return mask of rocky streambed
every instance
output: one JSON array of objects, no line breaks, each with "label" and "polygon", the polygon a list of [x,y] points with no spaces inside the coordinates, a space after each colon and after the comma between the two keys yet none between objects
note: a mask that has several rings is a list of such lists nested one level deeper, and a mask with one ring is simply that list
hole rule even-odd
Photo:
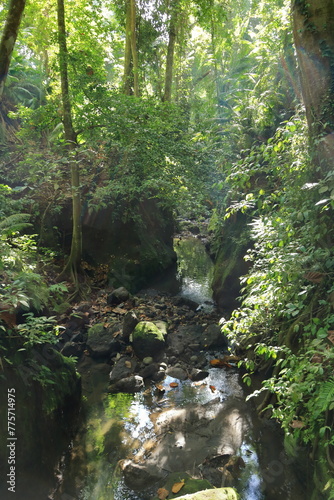
[{"label": "rocky streambed", "polygon": [[61,347],[64,354],[79,357],[78,369],[81,374],[84,398],[82,426],[59,466],[58,484],[51,498],[64,500],[77,499],[154,500],[164,498],[174,498],[214,488],[228,498],[235,498],[236,490],[244,500],[281,500],[302,498],[302,485],[291,471],[291,459],[285,456],[277,429],[270,424],[258,421],[245,397],[239,378],[236,360],[227,353],[228,341],[222,335],[218,324],[220,315],[212,308],[201,307],[187,298],[148,290],[134,297],[122,288],[110,292],[102,291],[94,301],[78,304],[64,323],[65,329]]}]

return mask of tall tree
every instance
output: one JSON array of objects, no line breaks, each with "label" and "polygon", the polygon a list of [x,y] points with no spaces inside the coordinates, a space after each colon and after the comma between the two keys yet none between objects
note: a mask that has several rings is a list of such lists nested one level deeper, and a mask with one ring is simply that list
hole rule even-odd
[{"label": "tall tree", "polygon": [[2,96],[10,64],[12,54],[17,37],[22,16],[25,6],[27,0],[11,0],[0,44],[0,100]]},{"label": "tall tree", "polygon": [[136,26],[136,0],[126,0],[126,36],[125,45],[124,68],[124,91],[126,95],[134,94],[135,96],[139,96],[139,75],[138,73],[139,69],[138,60]]},{"label": "tall tree", "polygon": [[74,275],[75,283],[77,283],[77,271],[80,265],[82,248],[81,206],[80,188],[79,167],[74,151],[77,144],[76,139],[76,134],[73,127],[72,118],[71,103],[69,91],[68,74],[68,66],[67,62],[68,54],[66,39],[66,32],[65,15],[64,0],[57,0],[58,37],[59,49],[59,60],[61,84],[61,88],[63,111],[63,122],[66,142],[68,150],[73,153],[71,164],[72,211],[73,224],[71,250],[69,259],[63,272],[65,273],[70,272]]},{"label": "tall tree", "polygon": [[328,168],[333,165],[334,143],[334,22],[334,5],[332,0],[293,0],[292,5],[294,39],[300,71],[301,86],[311,140],[317,163],[321,164],[323,168]]},{"label": "tall tree", "polygon": [[173,76],[174,58],[175,45],[177,34],[177,28],[179,8],[179,0],[171,0],[171,11],[169,27],[168,32],[168,42],[166,64],[165,80],[165,84],[163,100],[166,101],[171,101]]}]

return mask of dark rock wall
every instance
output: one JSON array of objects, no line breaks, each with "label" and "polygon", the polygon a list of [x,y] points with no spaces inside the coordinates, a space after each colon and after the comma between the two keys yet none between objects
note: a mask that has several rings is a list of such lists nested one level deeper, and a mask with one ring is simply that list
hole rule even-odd
[{"label": "dark rock wall", "polygon": [[[114,204],[94,212],[89,211],[87,206],[83,206],[82,220],[83,242],[83,259],[93,266],[104,264],[109,265],[110,279],[109,285],[116,287],[123,286],[133,292],[138,290],[142,287],[154,276],[160,273],[175,263],[176,255],[173,249],[174,219],[171,212],[161,206],[157,198],[149,198],[144,200],[139,200],[128,207]],[[71,221],[71,201],[69,200],[63,206],[60,212],[44,219],[41,233],[44,246],[60,246],[64,252],[69,253],[72,232]]]},{"label": "dark rock wall", "polygon": [[219,248],[215,260],[214,273],[212,285],[213,293],[213,297],[220,310],[230,312],[241,304],[239,299],[241,288],[240,281],[240,277],[248,273],[250,265],[243,259],[251,245],[247,218],[242,214],[238,214],[227,219],[222,228],[219,238]]}]

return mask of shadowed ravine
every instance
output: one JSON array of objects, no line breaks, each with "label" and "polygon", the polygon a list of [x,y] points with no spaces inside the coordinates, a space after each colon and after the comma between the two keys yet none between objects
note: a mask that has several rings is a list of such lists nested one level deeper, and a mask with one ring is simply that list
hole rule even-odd
[{"label": "shadowed ravine", "polygon": [[[238,370],[234,362],[223,368],[210,368],[209,359],[222,357],[222,352],[201,353],[206,357],[208,377],[198,381],[167,376],[158,384],[152,383],[136,394],[107,393],[110,365],[85,357],[79,362],[79,370],[82,376],[85,414],[79,431],[65,455],[59,475],[59,485],[53,495],[54,500],[149,500],[157,497],[157,489],[163,485],[169,474],[177,473],[207,480],[216,487],[231,485],[237,489],[241,500],[298,500],[304,498],[302,485],[293,472],[290,461],[283,451],[282,438],[275,424],[257,419],[251,403],[245,403],[246,396],[240,381]],[[167,276],[164,281],[153,285],[161,290],[152,298],[152,292],[144,296],[149,304],[169,302],[167,296],[163,295],[171,284],[172,293],[194,300],[199,303],[210,303],[210,276],[212,263],[199,239],[177,240],[178,271],[175,277]],[[210,316],[206,315],[195,321],[207,322]],[[213,312],[213,321],[219,317]]]}]

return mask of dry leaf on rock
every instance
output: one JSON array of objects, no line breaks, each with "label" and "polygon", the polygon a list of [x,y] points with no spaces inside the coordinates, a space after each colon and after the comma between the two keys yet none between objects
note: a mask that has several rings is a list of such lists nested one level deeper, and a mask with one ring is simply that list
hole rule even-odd
[{"label": "dry leaf on rock", "polygon": [[114,313],[123,315],[127,313],[127,310],[116,307],[116,308],[113,309],[113,311]]},{"label": "dry leaf on rock", "polygon": [[171,382],[169,385],[171,386],[169,387],[175,388],[179,386],[179,384],[175,382]]},{"label": "dry leaf on rock", "polygon": [[169,493],[169,491],[164,488],[159,488],[157,492],[157,497],[158,495],[159,500],[164,500],[168,497]]},{"label": "dry leaf on rock", "polygon": [[215,392],[216,391],[216,387],[212,385],[209,386],[209,387],[211,391],[211,392]]},{"label": "dry leaf on rock", "polygon": [[175,483],[174,484],[172,487],[172,492],[175,494],[179,492],[184,485],[185,483],[183,479],[182,481]]}]

